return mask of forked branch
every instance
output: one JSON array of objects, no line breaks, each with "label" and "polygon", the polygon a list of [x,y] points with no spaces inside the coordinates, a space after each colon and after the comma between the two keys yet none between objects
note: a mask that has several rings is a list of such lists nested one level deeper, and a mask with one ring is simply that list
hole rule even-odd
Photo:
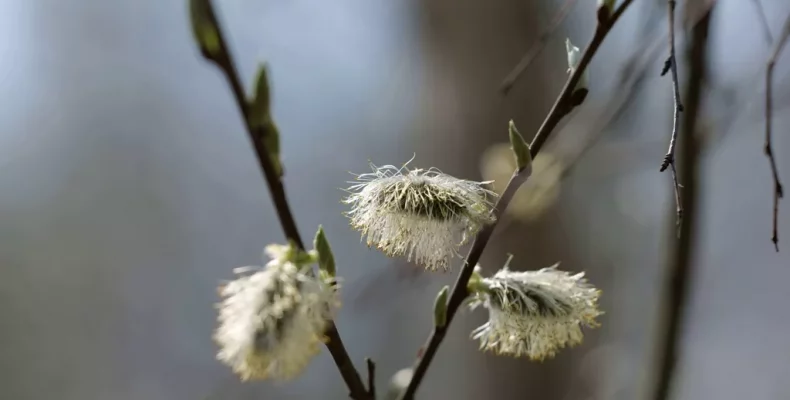
[{"label": "forked branch", "polygon": [[[441,326],[435,326],[426,343],[413,369],[413,374],[408,386],[400,395],[399,400],[412,400],[445,336],[454,317],[468,295],[467,285],[478,262],[496,227],[496,223],[485,226],[476,236],[452,290],[447,305],[446,322]],[[575,89],[592,59],[608,34],[627,8],[632,4],[633,0],[626,0],[610,15],[603,17],[599,14],[599,21],[594,35],[577,65],[538,131],[530,145],[530,155],[535,158],[546,141],[558,124],[574,107]],[[521,170],[516,170],[495,207],[495,214],[498,221],[519,187],[529,178],[529,167]]]}]

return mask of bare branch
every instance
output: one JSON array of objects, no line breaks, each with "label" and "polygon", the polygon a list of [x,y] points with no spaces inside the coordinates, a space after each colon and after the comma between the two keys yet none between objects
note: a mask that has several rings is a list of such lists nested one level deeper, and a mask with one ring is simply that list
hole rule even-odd
[{"label": "bare branch", "polygon": [[773,218],[772,241],[777,252],[779,251],[778,242],[778,221],[779,201],[783,196],[783,188],[780,179],[772,145],[772,127],[773,99],[772,86],[774,67],[790,35],[790,16],[788,16],[779,37],[767,62],[766,71],[765,108],[765,116],[766,122],[764,152],[769,160],[773,179]]},{"label": "bare branch", "polygon": [[668,150],[661,166],[660,171],[664,171],[669,167],[671,167],[672,178],[673,182],[676,202],[676,224],[679,235],[683,214],[683,210],[680,192],[681,185],[679,184],[675,165],[675,150],[679,128],[680,114],[683,110],[683,107],[680,98],[675,46],[675,16],[676,0],[668,0],[669,40],[670,54],[664,65],[661,75],[670,72],[672,77],[674,105],[673,120],[673,126]]},{"label": "bare branch", "polygon": [[694,134],[698,124],[706,78],[708,43],[711,9],[709,9],[694,27],[689,52],[689,77],[686,96],[687,111],[684,115],[683,128],[685,133],[684,142],[680,152],[681,173],[686,185],[683,200],[684,207],[689,213],[689,217],[683,218],[680,228],[681,240],[671,241],[672,251],[665,286],[667,307],[664,313],[665,321],[662,332],[658,335],[660,343],[656,372],[658,376],[654,396],[654,400],[664,400],[669,399],[678,352],[679,342],[685,318],[688,293],[694,277],[694,267],[693,260],[697,227],[695,223],[698,217],[695,211],[698,205],[698,185],[700,146],[698,135]]},{"label": "bare branch", "polygon": [[366,362],[368,375],[367,377],[368,387],[368,392],[371,400],[376,400],[375,376],[375,372],[376,368],[375,363],[370,357],[365,359]]}]

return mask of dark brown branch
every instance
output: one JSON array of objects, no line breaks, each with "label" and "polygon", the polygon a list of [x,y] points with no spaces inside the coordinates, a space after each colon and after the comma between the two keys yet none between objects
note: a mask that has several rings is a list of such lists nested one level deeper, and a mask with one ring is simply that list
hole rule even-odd
[{"label": "dark brown branch", "polygon": [[506,77],[502,83],[500,89],[504,94],[508,94],[517,81],[542,51],[545,47],[549,39],[555,31],[565,19],[578,1],[579,0],[566,0],[552,20],[549,26],[542,31],[537,39],[515,67]]},{"label": "dark brown branch", "polygon": [[790,16],[788,16],[767,63],[766,70],[765,107],[765,116],[766,122],[764,152],[769,160],[773,179],[773,218],[772,241],[777,252],[779,251],[778,242],[778,221],[779,201],[783,196],[783,188],[779,176],[773,149],[772,144],[772,118],[773,104],[772,84],[774,67],[790,35]]},{"label": "dark brown branch", "polygon": [[678,181],[675,163],[675,151],[678,134],[680,119],[680,113],[684,110],[680,98],[675,46],[675,16],[676,0],[668,0],[669,39],[670,55],[666,61],[661,76],[670,71],[672,80],[673,88],[674,109],[673,114],[673,126],[668,150],[661,166],[660,171],[665,171],[669,166],[671,168],[676,204],[676,227],[680,236],[680,226],[682,222],[683,214],[683,208],[680,193],[680,185]]},{"label": "dark brown branch", "polygon": [[[495,223],[486,226],[476,236],[453,288],[448,301],[446,323],[440,327],[434,326],[432,333],[424,346],[422,354],[415,364],[412,378],[408,386],[400,396],[399,400],[412,400],[445,336],[450,325],[456,313],[468,295],[467,285],[472,273],[496,227]],[[537,156],[543,145],[561,120],[565,116],[574,108],[574,89],[607,35],[626,9],[630,6],[633,0],[625,0],[604,23],[599,23],[594,35],[581,58],[576,68],[567,81],[564,87],[530,145],[530,153],[533,159]],[[498,222],[517,189],[528,179],[529,171],[517,170],[506,187],[495,207],[495,214]]]},{"label": "dark brown branch", "polygon": [[[217,27],[219,43],[219,55],[206,57],[213,61],[224,73],[231,87],[238,108],[242,114],[260,166],[267,184],[282,228],[286,238],[296,244],[299,248],[304,249],[304,245],[298,230],[287,200],[283,184],[275,170],[263,141],[265,132],[258,128],[252,127],[249,123],[249,111],[244,90],[222,29],[211,1],[206,0],[208,15],[213,25]],[[324,335],[328,338],[326,345],[350,392],[350,397],[356,400],[371,400],[364,385],[345,348],[333,320]]]},{"label": "dark brown branch", "polygon": [[670,259],[665,286],[667,307],[664,314],[665,318],[664,330],[659,335],[660,345],[656,371],[658,375],[654,396],[654,400],[667,400],[669,396],[678,353],[679,342],[686,314],[686,307],[689,288],[693,282],[694,274],[693,266],[697,213],[700,163],[698,162],[700,150],[699,136],[694,134],[697,128],[706,76],[708,43],[711,10],[709,9],[693,28],[689,56],[689,77],[685,99],[687,108],[684,114],[683,128],[685,133],[680,151],[680,173],[686,184],[683,197],[684,207],[688,212],[688,216],[684,218],[680,226],[681,240],[672,241],[673,253]]},{"label": "dark brown branch", "polygon": [[376,370],[375,362],[371,359],[366,357],[365,361],[366,361],[368,376],[367,375],[368,381],[367,379],[368,385],[368,392],[371,399],[376,400],[375,375],[375,368]]}]

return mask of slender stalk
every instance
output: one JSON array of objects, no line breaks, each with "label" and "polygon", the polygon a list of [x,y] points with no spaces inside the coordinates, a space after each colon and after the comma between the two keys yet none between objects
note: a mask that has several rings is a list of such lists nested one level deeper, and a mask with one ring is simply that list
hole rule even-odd
[{"label": "slender stalk", "polygon": [[374,400],[376,396],[375,379],[375,372],[376,366],[374,361],[370,358],[366,358],[366,362],[368,374],[367,378],[368,378],[368,392],[371,396]]},{"label": "slender stalk", "polygon": [[671,171],[676,203],[676,225],[679,237],[683,214],[683,207],[680,195],[680,185],[678,180],[675,162],[675,150],[679,130],[680,118],[680,113],[684,110],[680,98],[675,45],[675,16],[676,0],[668,0],[669,41],[670,53],[662,71],[662,76],[667,72],[671,72],[673,88],[673,100],[674,104],[673,121],[673,126],[668,150],[665,156],[660,169],[661,173],[670,167]]},{"label": "slender stalk", "polygon": [[[467,284],[496,226],[496,222],[487,226],[478,233],[467,256],[450,295],[448,302],[446,323],[441,327],[435,326],[424,347],[424,351],[415,364],[412,378],[407,388],[402,393],[399,400],[412,400],[445,336],[448,329],[455,315],[468,295]],[[597,51],[607,35],[626,9],[630,6],[633,0],[626,0],[606,19],[599,22],[594,35],[581,58],[576,68],[566,82],[564,87],[530,145],[530,153],[533,159],[537,156],[542,146],[559,123],[574,107],[574,89]],[[527,180],[530,171],[526,169],[516,170],[495,207],[495,214],[498,222],[516,191]]]},{"label": "slender stalk", "polygon": [[[264,132],[260,129],[253,127],[249,124],[249,111],[244,90],[222,29],[213,7],[212,1],[206,0],[208,11],[208,16],[217,28],[220,54],[212,58],[225,75],[231,87],[238,108],[244,118],[247,131],[254,147],[258,162],[268,186],[281,226],[286,237],[301,249],[305,247],[298,230],[286,196],[283,184],[272,163],[263,140]],[[367,400],[374,399],[374,395],[369,392],[365,387],[345,348],[334,322],[330,320],[330,324],[325,333],[327,338],[326,345],[338,369],[350,392],[350,397],[356,400]]]},{"label": "slender stalk", "polygon": [[654,400],[665,400],[669,398],[678,353],[679,343],[685,317],[688,292],[694,278],[694,248],[697,227],[695,222],[698,218],[695,212],[698,206],[698,189],[700,140],[695,133],[701,108],[703,90],[706,78],[708,37],[711,12],[710,8],[694,27],[689,52],[689,78],[686,97],[687,110],[684,114],[683,128],[685,133],[683,146],[680,147],[681,172],[683,180],[686,184],[683,198],[684,206],[689,212],[688,217],[684,218],[680,226],[681,240],[672,242],[673,254],[669,261],[668,276],[665,284],[667,309],[665,314],[666,320],[663,331],[659,337],[660,344],[657,373],[658,377],[654,395]]},{"label": "slender stalk", "polygon": [[764,152],[769,160],[773,179],[773,218],[772,241],[777,252],[779,251],[778,242],[778,221],[779,201],[783,196],[783,187],[780,180],[772,144],[772,129],[773,93],[772,89],[773,73],[776,62],[782,51],[790,35],[790,15],[786,20],[766,66],[765,113],[766,124],[765,135]]}]

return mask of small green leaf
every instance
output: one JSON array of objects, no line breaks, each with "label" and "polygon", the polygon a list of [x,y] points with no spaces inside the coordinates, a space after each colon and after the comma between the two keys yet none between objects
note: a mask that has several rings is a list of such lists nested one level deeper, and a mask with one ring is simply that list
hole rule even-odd
[{"label": "small green leaf", "polygon": [[522,136],[518,131],[512,119],[509,123],[509,136],[511,144],[511,148],[515,157],[518,169],[521,170],[530,166],[532,161],[530,152],[530,148]]},{"label": "small green leaf", "polygon": [[211,17],[210,5],[207,0],[190,0],[189,6],[190,8],[190,16],[193,34],[204,55],[209,58],[214,58],[220,53],[220,47],[219,32],[214,20]]},{"label": "small green leaf", "polygon": [[280,159],[280,154],[279,131],[273,120],[271,113],[271,100],[270,85],[268,75],[268,68],[266,64],[260,64],[256,77],[253,98],[248,103],[248,126],[260,135],[260,139],[268,154],[277,175],[282,177],[282,165]]},{"label": "small green leaf", "polygon": [[434,322],[436,327],[444,327],[446,323],[447,317],[447,300],[449,289],[449,287],[445,285],[438,294],[435,301],[434,308]]},{"label": "small green leaf", "polygon": [[334,257],[329,243],[323,229],[320,225],[314,239],[314,247],[318,254],[318,261],[319,267],[323,272],[324,270],[329,277],[334,277],[336,273],[336,269]]}]

